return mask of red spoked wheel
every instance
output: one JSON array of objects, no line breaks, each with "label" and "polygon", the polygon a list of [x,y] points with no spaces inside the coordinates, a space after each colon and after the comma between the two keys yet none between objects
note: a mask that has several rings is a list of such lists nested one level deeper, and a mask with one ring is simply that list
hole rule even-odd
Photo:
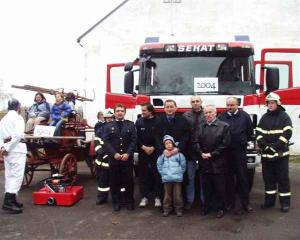
[{"label": "red spoked wheel", "polygon": [[70,180],[71,184],[73,184],[76,182],[77,178],[77,160],[75,155],[74,154],[68,153],[63,158],[60,166],[59,173],[63,175],[68,179]]},{"label": "red spoked wheel", "polygon": [[34,158],[32,152],[29,151],[26,155],[26,162],[25,167],[24,176],[22,184],[22,187],[28,187],[30,184],[33,178],[35,166],[33,163],[34,162]]}]

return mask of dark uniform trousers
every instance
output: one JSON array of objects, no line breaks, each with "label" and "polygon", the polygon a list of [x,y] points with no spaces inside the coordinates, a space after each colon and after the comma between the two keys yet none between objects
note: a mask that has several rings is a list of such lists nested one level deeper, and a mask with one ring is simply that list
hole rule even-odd
[{"label": "dark uniform trousers", "polygon": [[[110,188],[112,200],[113,204],[134,204],[133,195],[134,188],[133,185],[133,156],[136,145],[136,132],[134,124],[131,121],[125,120],[123,121],[114,121],[106,125],[103,130],[103,136],[105,144],[105,151],[111,158],[109,164],[110,184]],[[129,159],[126,161],[118,160],[114,159],[114,155],[117,153],[121,154],[125,153],[129,154]]]},{"label": "dark uniform trousers", "polygon": [[247,165],[246,150],[236,149],[232,149],[226,153],[228,157],[227,166],[226,184],[227,196],[227,204],[235,206],[235,194],[237,190],[237,192],[240,198],[241,204],[246,207],[249,203],[249,185]]},{"label": "dark uniform trousers", "polygon": [[110,165],[110,173],[109,171],[110,177],[110,188],[112,200],[113,205],[114,204],[130,204],[134,202],[133,197],[134,192],[133,171],[133,162],[129,160],[125,162],[123,161],[112,160],[112,162]]},{"label": "dark uniform trousers", "polygon": [[108,162],[99,162],[96,158],[95,162],[96,166],[96,177],[98,186],[97,189],[99,201],[100,200],[106,201],[108,198],[108,194],[110,189],[109,184],[109,166]]},{"label": "dark uniform trousers", "polygon": [[140,190],[142,197],[144,197],[148,198],[149,193],[153,190],[154,190],[155,197],[162,199],[163,194],[161,177],[157,169],[157,157],[154,155],[150,155],[150,156],[144,153],[140,152],[139,155],[138,167],[139,175],[139,182]]},{"label": "dark uniform trousers", "polygon": [[209,173],[202,173],[201,176],[203,192],[204,201],[203,205],[203,209],[208,209],[212,207],[212,206],[218,210],[223,210],[225,207],[226,189],[226,185],[225,183],[226,179],[224,174],[222,173],[217,174]]},{"label": "dark uniform trousers", "polygon": [[279,199],[281,204],[285,204],[290,205],[290,190],[289,173],[289,169],[288,165],[289,157],[288,156],[284,157],[279,157],[271,160],[262,158],[262,171],[263,177],[265,184],[265,201],[267,204],[274,205],[276,200],[277,191],[276,190],[278,185]]},{"label": "dark uniform trousers", "polygon": [[[183,206],[182,187],[182,183],[180,182],[166,182],[168,183],[164,183],[164,192],[165,192],[163,201],[163,205],[164,211],[171,212],[172,210],[172,206],[174,206],[176,212],[178,211],[182,211]],[[173,205],[172,203],[173,201]]]},{"label": "dark uniform trousers", "polygon": [[97,198],[100,202],[102,201],[103,202],[107,201],[110,188],[109,185],[109,156],[105,153],[104,148],[104,143],[102,139],[98,137],[96,137],[94,141],[94,143],[96,155],[95,163],[96,169],[97,189]]}]

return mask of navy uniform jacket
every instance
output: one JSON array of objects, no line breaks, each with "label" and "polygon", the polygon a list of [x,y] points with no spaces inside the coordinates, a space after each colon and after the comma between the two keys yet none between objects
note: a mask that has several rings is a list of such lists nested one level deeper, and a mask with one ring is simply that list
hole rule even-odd
[{"label": "navy uniform jacket", "polygon": [[241,110],[238,110],[236,114],[231,114],[231,115],[227,112],[225,112],[221,113],[218,117],[220,120],[225,122],[229,124],[230,126],[231,141],[230,146],[231,149],[235,149],[246,150],[247,146],[247,142],[251,140],[251,138],[253,135],[253,128],[251,119],[248,113],[245,112]]},{"label": "navy uniform jacket", "polygon": [[124,120],[123,122],[122,131],[120,132],[116,121],[111,122],[106,124],[103,128],[103,139],[105,143],[104,145],[105,151],[108,154],[114,159],[114,155],[117,153],[122,154],[126,153],[129,154],[129,161],[132,161],[133,159],[134,152],[136,147],[137,135],[134,123],[128,120]]}]

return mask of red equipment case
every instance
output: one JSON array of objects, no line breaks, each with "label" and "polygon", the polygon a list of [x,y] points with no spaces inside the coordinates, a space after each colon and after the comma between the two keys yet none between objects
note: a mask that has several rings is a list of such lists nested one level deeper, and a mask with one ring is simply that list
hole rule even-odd
[{"label": "red equipment case", "polygon": [[65,190],[65,192],[54,192],[50,190],[46,187],[41,188],[39,191],[33,193],[33,202],[34,204],[43,205],[52,205],[67,206],[71,206],[73,205],[81,199],[83,198],[83,187],[81,186],[67,186]]}]

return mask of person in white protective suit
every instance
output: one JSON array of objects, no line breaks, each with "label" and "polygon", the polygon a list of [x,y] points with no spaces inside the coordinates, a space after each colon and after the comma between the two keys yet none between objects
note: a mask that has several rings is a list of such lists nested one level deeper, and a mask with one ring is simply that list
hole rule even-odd
[{"label": "person in white protective suit", "polygon": [[2,208],[9,213],[17,214],[22,213],[22,209],[23,205],[16,200],[16,196],[21,187],[23,179],[26,160],[26,156],[27,150],[25,143],[22,142],[22,138],[24,137],[25,124],[24,120],[20,114],[20,102],[16,99],[12,99],[8,101],[8,113],[4,116],[0,122],[0,153],[4,159],[5,173],[5,193],[4,202]]}]

